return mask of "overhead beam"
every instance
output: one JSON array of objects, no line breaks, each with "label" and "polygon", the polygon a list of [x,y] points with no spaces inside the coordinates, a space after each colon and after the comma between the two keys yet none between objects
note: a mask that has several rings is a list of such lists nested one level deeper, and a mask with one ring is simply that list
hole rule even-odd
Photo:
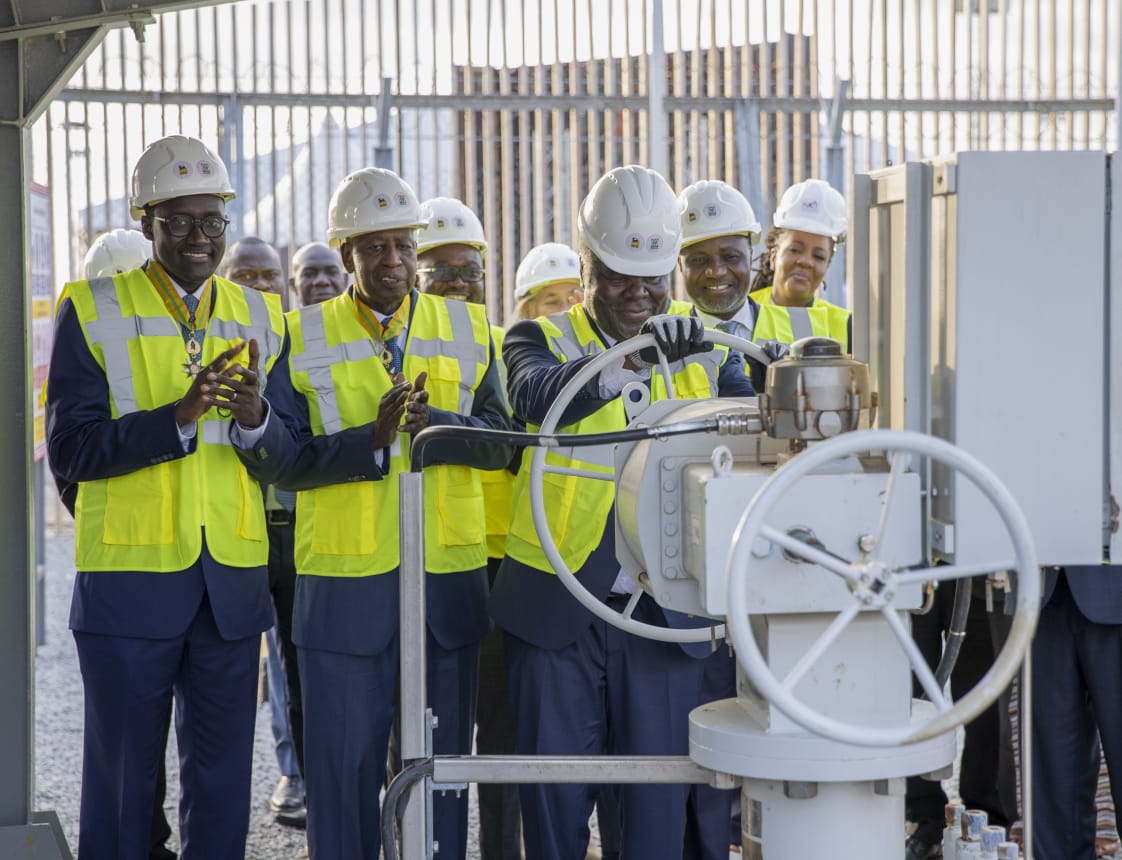
[{"label": "overhead beam", "polygon": [[68,18],[58,18],[48,22],[13,26],[0,28],[0,41],[48,36],[56,39],[73,31],[95,29],[100,26],[109,27],[131,26],[136,33],[139,28],[155,23],[155,18],[150,11],[133,11],[125,13],[84,15]]}]

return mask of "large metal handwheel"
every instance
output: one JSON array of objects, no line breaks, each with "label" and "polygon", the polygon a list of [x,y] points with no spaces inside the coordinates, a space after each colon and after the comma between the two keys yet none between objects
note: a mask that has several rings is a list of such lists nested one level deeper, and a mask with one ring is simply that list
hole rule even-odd
[{"label": "large metal handwheel", "polygon": [[[666,628],[635,620],[632,615],[642,593],[638,587],[622,611],[618,612],[593,595],[574,575],[560,554],[547,517],[544,501],[543,475],[547,472],[615,483],[615,468],[600,471],[552,465],[546,462],[547,447],[534,447],[530,460],[529,478],[531,509],[535,526],[543,551],[562,583],[578,602],[597,617],[625,631],[659,641],[686,643],[707,641],[724,636],[723,626],[686,629]],[[603,369],[623,356],[649,346],[656,346],[654,335],[644,334],[619,343],[599,354],[577,373],[562,390],[543,421],[539,433],[554,434],[564,412],[584,385]],[[705,340],[747,353],[766,365],[772,359],[756,344],[723,332],[705,329]],[[664,356],[660,354],[660,369],[670,397],[674,397],[670,369]]]},{"label": "large metal handwheel", "polygon": [[[740,520],[728,565],[728,629],[740,664],[758,691],[792,721],[820,736],[864,746],[892,746],[920,741],[943,733],[978,716],[1009,685],[1030,643],[1037,619],[1041,591],[1040,574],[1029,528],[1015,500],[991,471],[960,448],[938,438],[907,431],[875,430],[843,434],[800,453],[765,482]],[[880,554],[897,476],[905,466],[906,454],[917,454],[949,465],[969,479],[992,504],[1012,541],[1013,556],[980,563],[897,569]],[[1007,641],[988,672],[962,699],[952,703],[941,689],[892,600],[899,587],[930,581],[945,581],[1002,571],[1016,573],[1016,607]],[[861,611],[878,611],[892,631],[935,710],[934,717],[904,725],[872,728],[834,719],[808,706],[794,695],[796,685]],[[791,555],[817,565],[845,580],[854,602],[840,612],[782,679],[773,673],[759,647],[751,626],[748,586],[752,571],[751,554],[758,541],[772,542]],[[872,551],[851,562],[767,524],[769,515],[797,481],[839,458],[872,451],[885,452],[891,463],[877,534],[871,543]]]}]

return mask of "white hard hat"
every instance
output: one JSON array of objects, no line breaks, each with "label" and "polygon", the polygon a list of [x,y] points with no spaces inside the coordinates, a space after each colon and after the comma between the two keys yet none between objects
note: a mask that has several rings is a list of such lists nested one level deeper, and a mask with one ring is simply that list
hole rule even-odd
[{"label": "white hard hat", "polygon": [[426,226],[418,199],[410,186],[394,172],[383,168],[367,167],[356,171],[345,177],[335,191],[330,201],[327,237],[330,247],[338,248],[350,237],[371,232],[396,229],[420,229]]},{"label": "white hard hat", "polygon": [[685,188],[679,196],[682,239],[682,248],[717,236],[736,235],[747,236],[754,245],[760,238],[761,226],[748,200],[734,187],[720,180],[700,180]]},{"label": "white hard hat", "polygon": [[488,247],[481,222],[475,213],[460,200],[448,197],[436,197],[428,200],[421,204],[421,218],[427,221],[427,226],[421,229],[418,235],[418,254],[442,245],[461,244],[473,247],[482,255],[486,254]]},{"label": "white hard hat", "polygon": [[138,160],[133,170],[129,203],[131,215],[139,220],[145,213],[145,208],[169,199],[194,195],[215,195],[226,201],[234,199],[236,195],[230,181],[226,166],[218,156],[200,140],[182,135],[170,135],[154,142],[147,147]]},{"label": "white hard hat", "polygon": [[659,173],[643,166],[629,165],[615,168],[599,179],[582,202],[578,215],[578,233],[589,249],[609,268],[622,275],[645,277],[663,276],[673,271],[681,245],[680,221],[677,201],[671,188]]},{"label": "white hard hat", "polygon": [[578,255],[569,246],[558,243],[546,243],[534,247],[528,252],[519,265],[516,273],[514,299],[519,302],[540,288],[553,284],[569,281],[579,281],[580,277]]},{"label": "white hard hat", "polygon": [[84,259],[83,270],[86,279],[109,277],[141,266],[150,254],[150,241],[139,231],[118,228],[99,235],[91,245]]},{"label": "white hard hat", "polygon": [[810,179],[792,186],[785,191],[773,216],[773,222],[776,227],[802,231],[828,237],[838,242],[843,237],[847,227],[847,205],[844,197],[823,180]]}]

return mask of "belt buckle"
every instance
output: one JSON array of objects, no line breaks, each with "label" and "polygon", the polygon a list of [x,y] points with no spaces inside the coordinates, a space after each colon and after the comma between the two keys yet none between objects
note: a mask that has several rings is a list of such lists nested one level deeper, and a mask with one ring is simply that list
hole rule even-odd
[{"label": "belt buckle", "polygon": [[271,509],[266,511],[266,519],[268,524],[273,525],[289,525],[294,521],[293,516],[293,512],[283,509]]}]

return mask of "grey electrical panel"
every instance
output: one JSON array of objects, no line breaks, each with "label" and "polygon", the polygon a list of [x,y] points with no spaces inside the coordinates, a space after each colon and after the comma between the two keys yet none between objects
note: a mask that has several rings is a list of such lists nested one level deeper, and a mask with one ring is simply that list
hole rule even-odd
[{"label": "grey electrical panel", "polygon": [[[849,281],[854,311],[854,352],[869,363],[880,397],[879,426],[926,431],[957,444],[989,466],[1009,488],[1030,521],[1041,564],[1096,563],[1111,555],[1122,564],[1110,487],[1118,488],[1119,395],[1122,289],[1118,288],[1119,224],[1110,221],[1110,158],[1103,152],[966,152],[928,162],[910,163],[855,177],[849,238]],[[1009,543],[991,507],[968,481],[935,469],[928,479],[931,552],[960,561],[1003,558]]]}]

